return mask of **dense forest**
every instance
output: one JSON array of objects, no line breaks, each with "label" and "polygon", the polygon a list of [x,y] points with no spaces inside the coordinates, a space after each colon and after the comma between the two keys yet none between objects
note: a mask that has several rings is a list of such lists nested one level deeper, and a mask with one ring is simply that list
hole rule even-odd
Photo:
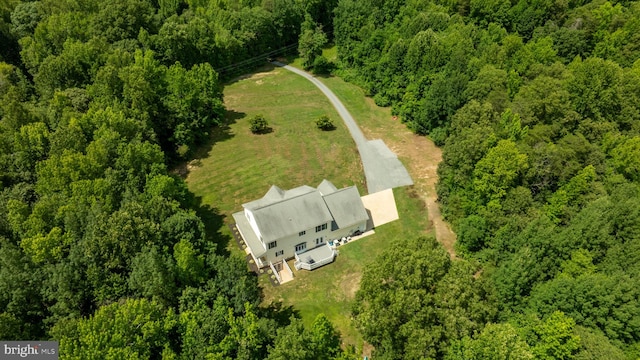
[{"label": "dense forest", "polygon": [[169,166],[189,158],[223,120],[222,81],[217,71],[297,43],[306,68],[330,68],[318,50],[328,40],[335,42],[338,54],[335,73],[362,86],[378,105],[388,106],[416,133],[430,136],[443,150],[438,193],[443,212],[458,233],[457,258],[453,260],[433,238],[406,239],[391,246],[364,274],[352,318],[378,359],[639,359],[640,348],[640,3],[627,1],[375,0],[186,0],[50,0],[30,1],[4,0],[0,8],[0,340],[58,339],[63,358],[156,359],[314,359],[359,358],[349,349],[341,348],[340,336],[322,314],[307,328],[290,308],[263,307],[256,277],[248,272],[244,260],[225,253],[215,226],[221,219],[189,192],[183,180],[169,173]]},{"label": "dense forest", "polygon": [[[376,349],[376,358],[517,359],[640,359],[640,46],[640,3],[628,1],[467,0],[425,1],[342,0],[335,10],[335,36],[342,75],[361,85],[379,105],[388,106],[416,133],[429,135],[443,150],[443,161],[439,167],[438,193],[443,212],[458,234],[457,253],[462,260],[449,261],[443,250],[423,239],[426,244],[400,243],[380,260],[382,267],[365,274],[354,313],[358,327]],[[391,261],[399,256],[412,259],[413,267]]]}]

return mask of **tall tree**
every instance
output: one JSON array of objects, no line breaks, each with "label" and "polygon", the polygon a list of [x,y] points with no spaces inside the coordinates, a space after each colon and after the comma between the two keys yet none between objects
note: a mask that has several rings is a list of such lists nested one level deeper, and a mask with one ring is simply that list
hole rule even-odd
[{"label": "tall tree", "polygon": [[315,23],[309,14],[306,14],[305,21],[302,23],[300,36],[298,42],[298,50],[302,60],[303,66],[306,70],[312,67],[315,59],[322,54],[322,49],[327,42],[327,38],[320,25]]},{"label": "tall tree", "polygon": [[449,342],[461,338],[481,329],[485,322],[490,320],[494,313],[489,297],[482,281],[475,280],[468,264],[460,262],[452,263],[444,249],[432,238],[422,238],[414,240],[405,239],[396,243],[386,251],[365,271],[360,289],[357,294],[353,312],[356,324],[366,340],[376,347],[375,355],[391,359],[412,359],[442,356],[445,352]]},{"label": "tall tree", "polygon": [[479,335],[473,339],[466,337],[458,341],[453,343],[449,351],[445,357],[448,360],[476,360],[484,359],[507,360],[511,359],[516,360],[523,360],[534,359],[534,355],[529,346],[522,338],[514,327],[508,323],[502,324],[487,324]]}]

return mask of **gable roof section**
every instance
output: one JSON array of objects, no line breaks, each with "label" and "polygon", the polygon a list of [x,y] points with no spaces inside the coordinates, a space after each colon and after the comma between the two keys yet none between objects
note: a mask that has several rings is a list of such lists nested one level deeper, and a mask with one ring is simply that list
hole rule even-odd
[{"label": "gable roof section", "polygon": [[323,199],[332,216],[339,228],[347,227],[359,223],[368,219],[368,215],[363,205],[361,198],[357,189],[354,185],[350,187],[345,188],[324,196]]},{"label": "gable roof section", "polygon": [[310,192],[314,192],[317,190],[312,187],[305,185],[299,187],[288,190],[285,193],[284,199],[287,199],[299,196],[300,195],[306,194]]},{"label": "gable roof section", "polygon": [[252,212],[265,243],[298,233],[303,230],[309,229],[332,220],[331,214],[327,208],[319,192],[315,190],[295,197],[287,198],[275,203],[259,208],[250,209]]},{"label": "gable roof section", "polygon": [[317,190],[324,196],[335,192],[338,191],[338,190],[334,184],[329,181],[325,179],[318,185]]},{"label": "gable roof section", "polygon": [[284,190],[279,187],[275,185],[272,185],[268,192],[267,192],[263,198],[263,199],[268,200],[276,201],[281,199],[284,198],[285,194],[285,190]]},{"label": "gable roof section", "polygon": [[302,195],[312,192],[316,191],[316,189],[305,185],[292,189],[286,191],[277,186],[273,185],[266,194],[262,198],[243,204],[243,207],[252,210],[268,206],[275,203]]}]

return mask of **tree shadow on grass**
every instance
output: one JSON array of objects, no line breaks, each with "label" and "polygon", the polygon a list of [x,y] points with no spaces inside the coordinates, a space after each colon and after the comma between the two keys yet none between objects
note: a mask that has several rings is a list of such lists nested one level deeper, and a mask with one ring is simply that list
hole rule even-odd
[{"label": "tree shadow on grass", "polygon": [[269,134],[274,132],[272,131],[274,131],[272,127],[269,126],[257,132],[252,133],[255,135],[264,135]]},{"label": "tree shadow on grass", "polygon": [[286,306],[280,301],[276,302],[273,302],[266,307],[262,308],[263,313],[264,312],[263,316],[270,319],[275,321],[279,326],[283,327],[289,325],[291,322],[291,317],[299,319],[301,318],[300,312],[291,305]]},{"label": "tree shadow on grass", "polygon": [[265,63],[257,65],[256,67],[248,67],[244,69],[240,69],[234,72],[230,72],[225,75],[229,80],[225,81],[224,85],[228,86],[242,80],[247,79],[256,74],[259,73],[269,72],[277,68],[277,66],[265,60]]},{"label": "tree shadow on grass", "polygon": [[245,113],[232,110],[226,110],[224,120],[221,124],[212,128],[209,134],[209,138],[195,150],[189,158],[173,166],[172,172],[183,178],[183,179],[187,177],[190,171],[193,166],[199,166],[200,159],[207,158],[217,143],[225,141],[234,137],[235,135],[231,130],[231,125],[236,123],[236,121],[246,117]]},{"label": "tree shadow on grass", "polygon": [[227,109],[225,112],[224,121],[219,125],[211,129],[208,140],[194,152],[192,158],[199,159],[209,156],[209,154],[216,144],[233,138],[235,135],[231,130],[231,125],[235,124],[239,120],[247,116],[245,113],[236,111],[232,109]]},{"label": "tree shadow on grass", "polygon": [[220,210],[207,204],[202,204],[202,197],[195,197],[195,205],[192,207],[195,211],[197,216],[203,221],[205,229],[205,238],[207,247],[215,247],[215,254],[223,256],[229,256],[230,254],[227,247],[231,238],[231,236],[222,232],[225,224],[224,222],[225,216],[220,214]]},{"label": "tree shadow on grass", "polygon": [[[227,234],[222,232],[225,224],[225,216],[221,214],[219,209],[203,203],[203,199],[192,194],[191,204],[193,204],[191,208],[195,210],[197,216],[201,218],[205,226],[206,240],[208,246],[215,246],[215,254],[228,256],[229,252],[227,248],[229,242],[232,237]],[[215,144],[225,141],[234,137],[235,135],[231,130],[231,126],[237,121],[246,117],[246,113],[236,111],[232,109],[227,109],[225,113],[224,122],[218,126],[214,127],[211,131],[208,141],[195,151],[190,161],[187,161],[174,171],[178,173],[181,177],[186,178],[192,166],[198,166],[199,159],[205,158],[209,156],[211,151],[214,151]]]},{"label": "tree shadow on grass", "polygon": [[323,68],[319,69],[314,67],[314,68],[307,70],[306,71],[312,75],[317,78],[321,78],[325,79],[332,78],[336,77],[335,72],[337,70],[337,66],[333,63],[329,63]]},{"label": "tree shadow on grass", "polygon": [[236,121],[246,117],[246,114],[243,112],[239,112],[232,109],[227,109],[225,113],[225,118],[227,125],[228,129],[228,125],[236,123]]},{"label": "tree shadow on grass", "polygon": [[314,77],[318,78],[327,79],[337,77],[331,73],[323,73],[319,74],[311,72],[313,73],[311,73]]}]

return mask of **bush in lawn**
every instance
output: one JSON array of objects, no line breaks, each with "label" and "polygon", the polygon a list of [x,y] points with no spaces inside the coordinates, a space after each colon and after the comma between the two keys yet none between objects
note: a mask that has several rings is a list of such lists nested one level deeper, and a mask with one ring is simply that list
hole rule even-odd
[{"label": "bush in lawn", "polygon": [[336,128],[334,124],[331,119],[327,116],[325,115],[321,115],[316,121],[316,126],[320,129],[324,131],[334,130]]},{"label": "bush in lawn", "polygon": [[270,132],[271,130],[267,121],[264,117],[263,115],[257,115],[252,118],[251,118],[249,122],[250,124],[250,129],[252,133],[257,134],[262,134]]}]

